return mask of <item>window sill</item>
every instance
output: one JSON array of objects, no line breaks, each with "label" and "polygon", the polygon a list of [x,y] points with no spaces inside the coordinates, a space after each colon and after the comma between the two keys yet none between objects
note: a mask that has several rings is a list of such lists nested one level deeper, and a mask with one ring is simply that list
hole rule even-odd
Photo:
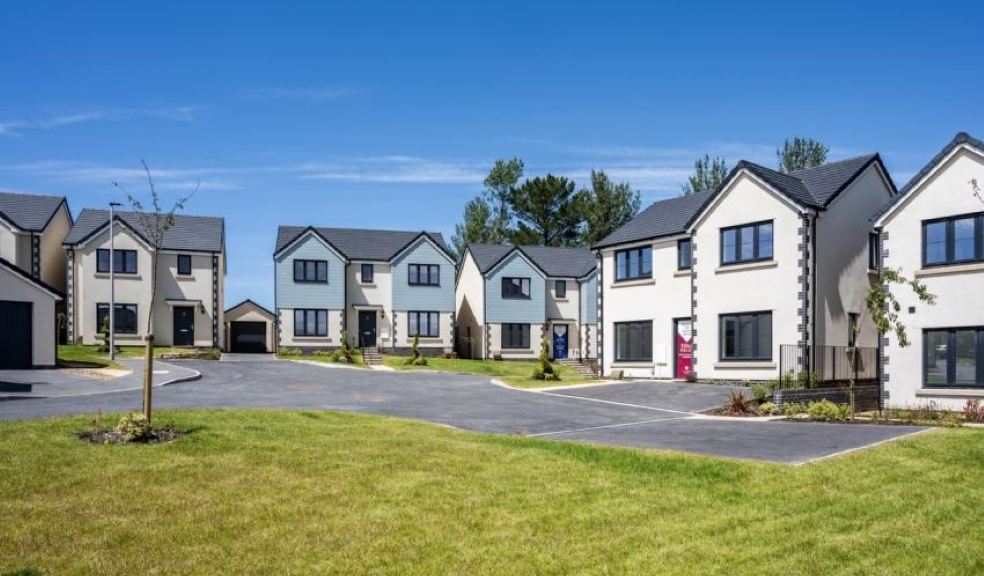
[{"label": "window sill", "polygon": [[566,298],[554,298],[554,301],[560,303],[565,303],[569,302],[569,299],[565,297]]},{"label": "window sill", "polygon": [[776,369],[777,367],[776,363],[771,361],[720,361],[715,363],[713,367],[716,369]]},{"label": "window sill", "polygon": [[769,260],[767,261],[753,262],[734,264],[721,265],[716,268],[715,273],[719,274],[726,273],[773,268],[778,267],[778,262],[775,260]]},{"label": "window sill", "polygon": [[331,338],[326,336],[296,336],[296,335],[292,338],[297,341],[315,341],[332,342]]},{"label": "window sill", "polygon": [[955,264],[925,268],[915,271],[914,276],[918,278],[923,277],[942,276],[946,275],[979,272],[984,271],[984,263],[978,262],[973,263]]},{"label": "window sill", "polygon": [[377,288],[377,285],[374,283],[360,283],[359,286],[363,288]]},{"label": "window sill", "polygon": [[191,275],[176,275],[175,277],[177,281],[186,282],[193,282],[197,279],[193,276]]},{"label": "window sill", "polygon": [[651,368],[653,365],[652,359],[648,361],[644,360],[638,360],[636,361],[616,361],[611,364],[612,368]]},{"label": "window sill", "polygon": [[[140,274],[117,272],[114,275],[114,279],[123,279],[138,280],[142,280],[142,276]],[[107,272],[97,272],[94,276],[95,278],[108,279],[110,278],[110,274]]]},{"label": "window sill", "polygon": [[412,287],[431,288],[439,288],[442,286],[439,284],[422,284],[408,283],[408,286]]},{"label": "window sill", "polygon": [[984,398],[984,388],[919,388],[915,394],[918,397],[969,397]]},{"label": "window sill", "polygon": [[692,270],[690,269],[685,269],[681,270],[678,270],[673,273],[674,277],[687,277],[691,276]]},{"label": "window sill", "polygon": [[610,286],[613,288],[619,288],[624,287],[637,286],[654,285],[656,281],[652,278],[642,278],[644,279],[624,280],[620,281],[616,281]]}]

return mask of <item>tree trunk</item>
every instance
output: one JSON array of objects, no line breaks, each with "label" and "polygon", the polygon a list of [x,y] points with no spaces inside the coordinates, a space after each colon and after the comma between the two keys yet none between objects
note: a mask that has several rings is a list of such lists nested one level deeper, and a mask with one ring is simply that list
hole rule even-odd
[{"label": "tree trunk", "polygon": [[849,386],[850,419],[853,421],[855,417],[856,406],[855,401],[855,386],[857,370],[857,364],[858,348],[856,344],[851,350],[851,370]]},{"label": "tree trunk", "polygon": [[143,397],[143,413],[149,422],[152,417],[152,389],[153,367],[154,343],[154,336],[150,333],[146,339],[145,362]]}]

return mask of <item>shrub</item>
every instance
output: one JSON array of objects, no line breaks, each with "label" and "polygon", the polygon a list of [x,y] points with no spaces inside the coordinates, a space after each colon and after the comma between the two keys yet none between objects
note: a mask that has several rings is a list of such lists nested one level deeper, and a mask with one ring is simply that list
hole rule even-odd
[{"label": "shrub", "polygon": [[330,357],[336,354],[333,350],[317,350],[313,352],[314,357],[315,356],[322,357]]},{"label": "shrub", "polygon": [[279,354],[282,356],[300,356],[304,354],[299,348],[285,347],[279,349]]},{"label": "shrub", "polygon": [[31,568],[20,568],[22,569],[17,569],[3,573],[2,576],[43,576],[43,573],[38,570]]},{"label": "shrub", "polygon": [[692,371],[691,371],[687,373],[685,380],[689,383],[696,383],[698,380],[696,372]]},{"label": "shrub", "polygon": [[758,408],[752,400],[744,394],[743,390],[733,389],[729,393],[728,397],[722,409],[723,414],[732,416],[755,415],[759,414]]},{"label": "shrub", "polygon": [[428,363],[427,359],[423,356],[419,356],[413,360],[413,365],[416,366],[424,366],[428,365]]},{"label": "shrub", "polygon": [[984,403],[983,403],[976,399],[968,399],[962,411],[963,419],[968,422],[975,422],[979,423],[984,422]]},{"label": "shrub", "polygon": [[347,331],[342,331],[341,347],[339,350],[339,360],[348,364],[354,363],[354,360],[352,352],[352,348],[349,341],[349,335]]},{"label": "shrub", "polygon": [[764,415],[772,415],[776,413],[777,409],[776,405],[772,402],[765,402],[759,405],[759,411]]},{"label": "shrub", "polygon": [[548,351],[548,343],[546,334],[541,335],[541,350],[538,359],[539,365],[532,371],[531,378],[535,380],[561,380],[560,376],[555,373],[553,365],[550,363]]},{"label": "shrub", "polygon": [[788,402],[783,404],[782,411],[783,415],[792,415],[805,413],[807,410],[807,406],[805,403],[797,402]]},{"label": "shrub", "polygon": [[534,368],[534,369],[530,377],[534,380],[545,380],[545,374],[541,368],[538,366]]},{"label": "shrub", "polygon": [[819,401],[808,403],[806,410],[811,420],[818,421],[846,421],[850,415],[850,410],[849,406],[845,405],[836,404],[827,399],[823,399]]},{"label": "shrub", "polygon": [[427,366],[427,360],[420,354],[419,347],[419,334],[415,334],[412,343],[411,352],[411,356],[404,361],[404,365],[423,366]]},{"label": "shrub", "polygon": [[762,384],[753,384],[751,388],[752,393],[756,401],[760,404],[764,403],[768,400],[771,395],[772,391],[766,386]]},{"label": "shrub", "polygon": [[153,438],[153,429],[149,420],[142,414],[129,413],[120,419],[115,429],[119,436],[122,443],[139,442],[149,440]]}]

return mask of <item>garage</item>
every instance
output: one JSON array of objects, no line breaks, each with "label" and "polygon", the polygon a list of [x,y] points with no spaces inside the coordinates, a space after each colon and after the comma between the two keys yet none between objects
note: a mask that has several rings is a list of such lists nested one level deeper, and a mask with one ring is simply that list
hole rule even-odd
[{"label": "garage", "polygon": [[238,353],[273,353],[275,316],[272,312],[248,299],[225,311],[226,339],[227,352]]},{"label": "garage", "polygon": [[32,367],[32,306],[31,302],[0,301],[0,339],[4,344],[0,349],[0,369],[28,369]]},{"label": "garage", "polygon": [[57,364],[55,305],[63,298],[58,291],[35,278],[6,260],[0,258],[0,344],[0,370],[17,370],[52,367]]},{"label": "garage", "polygon": [[235,321],[230,323],[230,342],[229,344],[230,352],[239,353],[263,353],[267,352],[267,343],[266,339],[267,325],[265,322],[246,321]]}]

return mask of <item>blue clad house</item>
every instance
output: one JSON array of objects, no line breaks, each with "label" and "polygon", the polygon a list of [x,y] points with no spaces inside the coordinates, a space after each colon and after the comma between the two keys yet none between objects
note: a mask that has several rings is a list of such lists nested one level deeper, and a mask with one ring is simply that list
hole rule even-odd
[{"label": "blue clad house", "polygon": [[297,348],[307,351],[340,347],[343,332],[347,330],[352,346],[373,347],[396,353],[407,353],[415,335],[419,335],[420,348],[423,353],[438,354],[454,348],[455,299],[453,286],[455,262],[440,233],[311,227],[280,226],[274,256],[276,274],[275,293],[279,346]]},{"label": "blue clad house", "polygon": [[539,356],[541,337],[546,336],[551,356],[557,359],[572,358],[581,360],[597,358],[597,280],[595,255],[587,249],[497,245],[470,244],[460,262],[456,284],[456,307],[458,323],[458,352],[462,357],[483,359],[499,357],[506,359],[528,359]]}]

